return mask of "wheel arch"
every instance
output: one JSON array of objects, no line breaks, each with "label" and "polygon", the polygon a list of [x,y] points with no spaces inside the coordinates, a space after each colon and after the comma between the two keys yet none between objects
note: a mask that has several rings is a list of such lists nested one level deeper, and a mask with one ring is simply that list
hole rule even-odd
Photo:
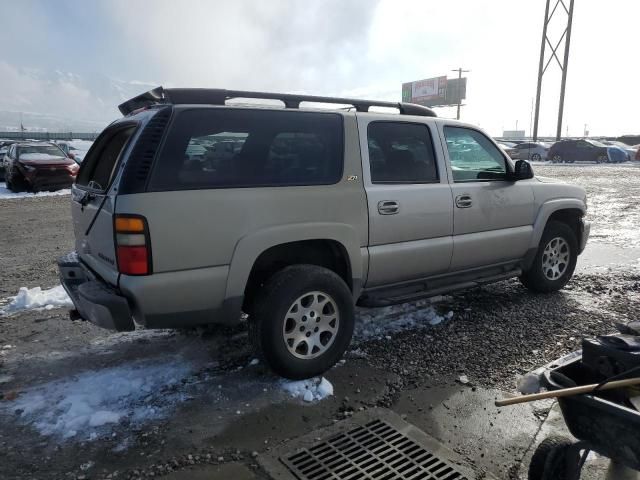
[{"label": "wheel arch", "polygon": [[555,199],[547,202],[541,207],[534,223],[533,233],[530,248],[537,249],[543,233],[549,221],[555,220],[567,224],[574,232],[579,245],[581,244],[581,239],[582,231],[580,227],[580,221],[586,212],[585,205],[581,200],[572,198],[566,199]]},{"label": "wheel arch", "polygon": [[289,265],[304,263],[323,266],[332,270],[344,279],[355,298],[361,290],[364,278],[358,235],[354,228],[345,224],[323,224],[314,223],[281,226],[264,229],[245,236],[237,243],[230,265],[225,296],[227,300],[237,299],[232,303],[240,308],[243,304],[246,292],[260,284],[274,272]]}]

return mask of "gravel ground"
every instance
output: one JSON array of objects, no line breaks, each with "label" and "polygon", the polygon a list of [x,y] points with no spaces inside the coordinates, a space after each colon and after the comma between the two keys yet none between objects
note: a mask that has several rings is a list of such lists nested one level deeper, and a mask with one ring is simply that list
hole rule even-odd
[{"label": "gravel ground", "polygon": [[[265,452],[270,445],[323,426],[358,409],[379,406],[394,407],[402,393],[415,388],[449,385],[464,374],[474,386],[513,392],[517,376],[578,348],[582,336],[611,332],[614,321],[636,320],[640,309],[640,273],[637,263],[613,269],[581,269],[564,291],[549,295],[534,295],[513,280],[438,299],[433,306],[441,316],[453,311],[453,318],[425,328],[407,327],[375,339],[358,338],[344,366],[333,369],[328,375],[336,390],[336,395],[309,408],[285,402],[275,380],[261,365],[248,367],[251,357],[243,325],[231,330],[144,332],[116,336],[85,322],[69,322],[63,309],[24,312],[10,317],[0,317],[0,346],[11,345],[0,357],[0,407],[29,386],[58,379],[73,378],[87,371],[117,367],[132,361],[162,359],[170,351],[193,362],[194,372],[183,384],[184,398],[171,417],[153,421],[141,428],[122,424],[111,437],[94,441],[72,442],[41,436],[31,428],[0,412],[0,478],[107,478],[117,470],[121,479],[163,474],[199,463],[214,464],[240,460],[262,475],[253,460],[255,452]],[[48,288],[58,284],[55,258],[73,247],[68,197],[0,200],[0,246],[0,299],[15,294],[20,286]],[[640,194],[640,169],[633,166],[544,166],[535,166],[536,173],[579,183],[588,189],[594,242],[614,246],[639,244],[637,199]],[[426,311],[422,303],[404,307],[403,313]],[[519,469],[515,459],[510,472]],[[219,386],[225,394],[216,396]]]}]

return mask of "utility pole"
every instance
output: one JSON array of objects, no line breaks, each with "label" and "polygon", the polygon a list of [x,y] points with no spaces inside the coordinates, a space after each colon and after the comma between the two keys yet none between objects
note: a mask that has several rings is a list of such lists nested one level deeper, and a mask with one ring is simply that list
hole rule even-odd
[{"label": "utility pole", "polygon": [[461,99],[461,95],[459,89],[460,91],[461,85],[462,73],[467,73],[471,71],[469,70],[465,70],[462,68],[457,68],[459,69],[454,69],[450,71],[457,72],[458,72],[458,96],[457,112],[456,119],[458,120],[460,119]]},{"label": "utility pole", "polygon": [[[555,5],[549,14],[550,0],[546,0],[545,13],[542,35],[539,63],[536,98],[535,113],[533,129],[533,141],[537,141],[542,78],[552,60],[555,59],[562,72],[562,75],[556,134],[556,140],[560,140],[561,136],[567,71],[568,67],[569,52],[573,12],[574,0],[569,0],[569,8],[567,8],[565,2],[568,0],[556,0]],[[554,47],[547,34],[547,27],[553,16],[561,5],[567,16],[567,25]],[[564,39],[564,56],[563,61],[561,63],[556,52]],[[551,54],[545,65],[545,51],[547,43],[551,50]]]}]

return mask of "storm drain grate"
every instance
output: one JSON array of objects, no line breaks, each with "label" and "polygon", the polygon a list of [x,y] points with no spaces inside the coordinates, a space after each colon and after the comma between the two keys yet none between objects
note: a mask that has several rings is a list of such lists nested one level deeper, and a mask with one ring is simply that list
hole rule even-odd
[{"label": "storm drain grate", "polygon": [[468,480],[453,465],[439,458],[383,420],[375,420],[347,432],[341,433],[311,447],[280,458],[287,468],[301,480],[366,480],[370,479],[383,480]]}]

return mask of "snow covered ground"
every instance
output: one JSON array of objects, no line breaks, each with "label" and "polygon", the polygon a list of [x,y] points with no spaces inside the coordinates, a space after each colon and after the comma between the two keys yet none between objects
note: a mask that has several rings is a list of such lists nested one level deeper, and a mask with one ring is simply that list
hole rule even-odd
[{"label": "snow covered ground", "polygon": [[4,306],[0,307],[0,316],[4,316],[13,314],[23,310],[40,309],[50,309],[57,308],[72,307],[73,303],[62,286],[60,285],[47,290],[42,290],[40,286],[29,289],[25,287],[21,287],[17,295],[10,298],[9,302]]},{"label": "snow covered ground", "polygon": [[40,192],[36,193],[28,192],[13,192],[7,188],[5,182],[0,182],[0,199],[9,199],[20,198],[37,197],[54,196],[65,195],[69,195],[71,191],[70,189],[64,189],[51,192]]},{"label": "snow covered ground", "polygon": [[362,308],[358,309],[354,335],[354,342],[367,340],[373,338],[381,338],[402,330],[426,328],[454,318],[452,310],[443,315],[438,314],[433,304],[440,298],[435,298],[381,308],[367,309]]},{"label": "snow covered ground", "polygon": [[126,424],[133,427],[166,416],[184,397],[184,392],[176,387],[192,372],[192,364],[178,357],[164,357],[135,362],[100,370],[93,370],[30,388],[19,395],[15,401],[3,403],[2,408],[7,413],[13,413],[21,423],[30,425],[43,435],[60,437],[64,439],[75,437],[79,440],[91,440],[113,434],[113,429],[119,424]]}]

